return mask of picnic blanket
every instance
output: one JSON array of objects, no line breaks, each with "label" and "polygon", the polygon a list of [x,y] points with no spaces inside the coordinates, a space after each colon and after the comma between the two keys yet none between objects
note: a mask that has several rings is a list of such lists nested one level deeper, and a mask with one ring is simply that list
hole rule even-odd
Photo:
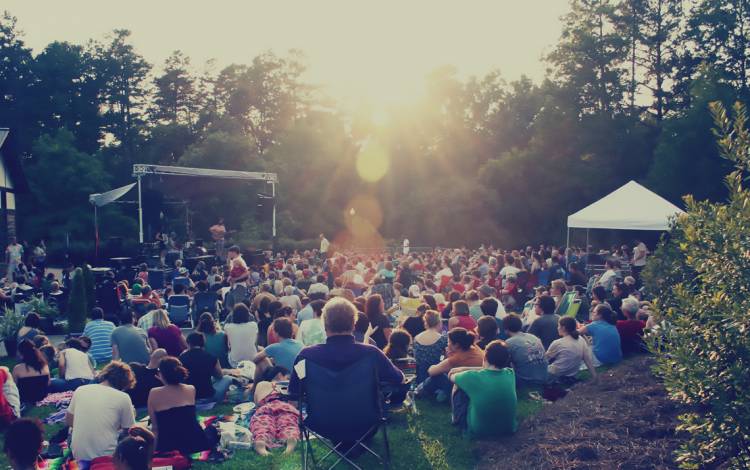
[{"label": "picnic blanket", "polygon": [[72,399],[74,391],[66,391],[64,392],[50,393],[42,400],[36,403],[36,406],[54,406],[58,407],[63,406],[67,407]]}]

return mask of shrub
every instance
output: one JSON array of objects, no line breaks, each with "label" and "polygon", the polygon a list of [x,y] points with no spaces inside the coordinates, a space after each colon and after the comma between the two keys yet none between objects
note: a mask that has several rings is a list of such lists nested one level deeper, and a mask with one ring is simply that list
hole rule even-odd
[{"label": "shrub", "polygon": [[85,325],[86,318],[88,311],[85,276],[81,268],[76,268],[72,275],[71,282],[71,288],[68,312],[69,330],[72,332],[82,332]]},{"label": "shrub", "polygon": [[678,452],[677,460],[682,468],[699,468],[725,466],[729,468],[750,468],[750,338],[750,294],[750,236],[750,191],[742,186],[750,169],[750,132],[746,129],[747,113],[743,105],[735,104],[733,124],[722,106],[716,103],[711,105],[717,127],[715,131],[722,156],[732,162],[735,168],[725,179],[730,194],[726,203],[697,202],[690,195],[684,198],[688,212],[677,219],[670,239],[664,242],[650,263],[646,274],[647,286],[657,294],[656,315],[661,327],[659,334],[651,337],[657,357],[656,371],[663,379],[671,397],[686,406],[687,412],[680,417],[680,430],[689,432],[689,438]]}]

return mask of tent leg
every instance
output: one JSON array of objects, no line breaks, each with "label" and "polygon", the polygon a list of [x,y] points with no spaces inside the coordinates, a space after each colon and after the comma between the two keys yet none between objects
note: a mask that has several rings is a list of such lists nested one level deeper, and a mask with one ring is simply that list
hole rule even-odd
[{"label": "tent leg", "polygon": [[566,249],[569,248],[570,244],[569,245],[570,235],[570,227],[567,227],[566,247]]},{"label": "tent leg", "polygon": [[586,229],[586,253],[588,253],[589,245],[589,229]]},{"label": "tent leg", "polygon": [[140,174],[137,178],[138,196],[138,206],[139,228],[139,241],[141,244],[144,242],[143,221],[142,199],[141,180]]},{"label": "tent leg", "polygon": [[272,204],[273,202],[272,211],[272,238],[275,244],[276,232],[276,211],[275,188],[275,183],[272,182]]},{"label": "tent leg", "polygon": [[99,236],[98,225],[98,218],[97,207],[95,203],[94,205],[94,213],[95,235],[95,259],[98,263]]}]

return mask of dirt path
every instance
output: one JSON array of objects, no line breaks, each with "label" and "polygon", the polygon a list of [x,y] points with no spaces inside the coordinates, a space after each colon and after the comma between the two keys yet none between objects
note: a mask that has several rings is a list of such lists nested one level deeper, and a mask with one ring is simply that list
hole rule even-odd
[{"label": "dirt path", "polygon": [[678,411],[677,406],[666,398],[664,389],[650,372],[651,357],[637,357],[627,361],[615,369],[601,373],[597,383],[587,382],[578,385],[564,398],[546,406],[540,413],[522,423],[516,435],[510,439],[479,444],[480,469],[510,468],[537,469],[611,469],[634,470],[667,469],[676,468],[672,454],[681,441],[675,434]]}]

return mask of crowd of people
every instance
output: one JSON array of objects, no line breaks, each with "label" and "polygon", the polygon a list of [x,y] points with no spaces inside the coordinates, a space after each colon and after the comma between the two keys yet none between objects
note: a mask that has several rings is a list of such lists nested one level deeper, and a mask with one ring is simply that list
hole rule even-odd
[{"label": "crowd of people", "polygon": [[[541,247],[507,251],[485,246],[478,249],[439,249],[413,254],[407,242],[398,254],[338,251],[321,235],[321,249],[280,253],[261,264],[247,265],[236,245],[228,248],[225,268],[198,266],[191,272],[178,265],[165,290],[151,289],[147,271],[140,270],[134,279],[111,283],[118,300],[114,307],[95,307],[81,337],[70,338],[62,345],[50,344],[33,312],[26,316],[26,325],[19,333],[19,362],[12,371],[0,371],[4,381],[0,415],[7,409],[7,424],[15,420],[6,434],[6,450],[12,462],[26,463],[38,440],[27,437],[21,445],[16,433],[36,436],[38,426],[20,418],[22,405],[38,402],[49,392],[74,391],[67,413],[72,453],[83,469],[98,458],[149,460],[131,454],[134,448],[179,452],[186,456],[210,446],[197,420],[197,404],[224,401],[232,384],[248,383],[247,397],[254,400],[257,408],[250,424],[256,450],[263,455],[279,445],[291,453],[300,437],[295,396],[305,378],[299,364],[308,361],[338,371],[370,356],[385,387],[388,407],[398,407],[411,398],[449,403],[453,423],[475,437],[506,435],[517,430],[517,394],[530,389],[564,389],[574,383],[583,369],[595,377],[598,365],[615,365],[626,355],[644,351],[643,331],[652,327],[648,302],[640,297],[640,273],[648,250],[642,242],[595,254],[591,249]],[[135,430],[123,441],[119,434],[135,426],[136,409],[149,414],[151,427],[146,437]],[[171,305],[188,306],[187,335],[176,325]]]}]

